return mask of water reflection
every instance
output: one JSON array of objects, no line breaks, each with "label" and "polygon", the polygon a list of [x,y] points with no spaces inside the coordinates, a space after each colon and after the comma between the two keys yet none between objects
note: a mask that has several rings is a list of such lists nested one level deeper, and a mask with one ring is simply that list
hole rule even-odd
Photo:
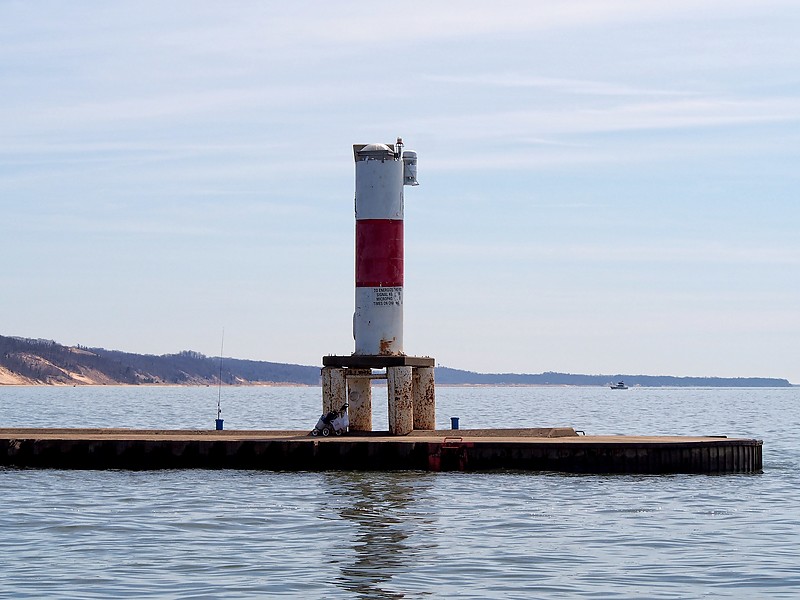
[{"label": "water reflection", "polygon": [[432,520],[423,512],[416,511],[414,505],[418,498],[425,497],[429,485],[424,474],[382,473],[338,473],[330,475],[327,482],[331,488],[329,493],[337,498],[339,515],[354,526],[354,532],[351,538],[352,548],[351,561],[338,565],[339,575],[335,580],[336,585],[359,598],[369,598],[396,599],[405,597],[404,592],[387,589],[387,585],[397,574],[409,572],[416,563],[421,552],[432,551],[430,545],[410,543],[409,537],[413,532],[432,524]]}]

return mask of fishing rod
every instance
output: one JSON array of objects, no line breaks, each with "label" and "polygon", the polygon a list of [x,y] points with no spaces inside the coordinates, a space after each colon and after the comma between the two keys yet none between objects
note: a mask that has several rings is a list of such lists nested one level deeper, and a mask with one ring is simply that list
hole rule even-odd
[{"label": "fishing rod", "polygon": [[219,359],[218,393],[217,413],[216,426],[216,430],[223,430],[223,420],[221,417],[221,397],[222,375],[223,363],[224,341],[224,328],[223,326],[221,345]]}]

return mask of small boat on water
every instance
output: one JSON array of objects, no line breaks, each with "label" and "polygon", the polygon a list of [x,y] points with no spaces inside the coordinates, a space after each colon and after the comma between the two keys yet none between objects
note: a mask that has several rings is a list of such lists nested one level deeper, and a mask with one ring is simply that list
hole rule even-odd
[{"label": "small boat on water", "polygon": [[620,381],[616,383],[612,383],[610,386],[611,389],[628,389],[628,386],[625,385],[623,381]]}]

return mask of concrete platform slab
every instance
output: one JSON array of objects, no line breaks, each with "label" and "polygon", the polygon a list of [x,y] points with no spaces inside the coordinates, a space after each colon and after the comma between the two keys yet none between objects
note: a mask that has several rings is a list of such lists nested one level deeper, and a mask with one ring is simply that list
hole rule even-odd
[{"label": "concrete platform slab", "polygon": [[80,469],[125,469],[140,470],[178,468],[297,470],[434,470],[490,471],[499,470],[550,471],[581,473],[754,473],[762,470],[762,444],[760,440],[717,437],[650,436],[583,436],[569,428],[534,428],[530,429],[501,429],[414,431],[407,436],[391,436],[384,432],[323,438],[310,436],[308,431],[76,429],[0,429],[0,465],[10,467]]}]

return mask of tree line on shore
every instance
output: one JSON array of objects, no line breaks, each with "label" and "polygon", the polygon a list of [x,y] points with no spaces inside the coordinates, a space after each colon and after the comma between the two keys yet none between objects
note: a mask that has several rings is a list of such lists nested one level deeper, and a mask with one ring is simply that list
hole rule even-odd
[{"label": "tree line on shore", "polygon": [[[33,384],[170,384],[177,385],[278,383],[283,384],[320,385],[320,367],[272,362],[206,356],[198,352],[188,350],[172,354],[157,355],[139,354],[81,346],[67,346],[48,340],[0,336],[0,366],[23,382]],[[535,374],[501,373],[480,373],[438,366],[435,372],[436,383],[447,385],[556,385],[603,386],[623,379],[628,386],[666,387],[791,387],[787,379],[751,377],[731,378],[707,377],[688,377],[616,374],[610,375],[587,375],[551,372]]]},{"label": "tree line on shore", "polygon": [[82,346],[65,346],[52,341],[0,336],[0,366],[29,383],[50,384],[72,384],[95,383],[118,384],[210,384],[287,383],[313,385],[319,384],[320,372],[318,367],[228,358],[208,357],[198,352],[188,350],[172,354],[157,355],[139,354]]}]

